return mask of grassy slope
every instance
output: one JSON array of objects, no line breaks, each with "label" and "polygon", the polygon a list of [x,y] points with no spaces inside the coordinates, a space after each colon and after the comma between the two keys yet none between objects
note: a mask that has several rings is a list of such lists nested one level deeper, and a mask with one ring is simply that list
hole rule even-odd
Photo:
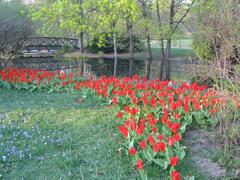
[{"label": "grassy slope", "polygon": [[[127,156],[118,151],[119,147],[118,140],[116,134],[116,122],[113,117],[113,113],[107,108],[99,108],[98,103],[93,100],[80,103],[75,100],[81,96],[78,94],[28,94],[24,92],[10,91],[0,89],[0,178],[9,179],[107,179],[134,179],[135,174]],[[181,168],[182,173],[186,175],[190,173],[201,179],[205,179],[193,168],[189,158],[187,161],[182,163]],[[151,173],[152,179],[157,179],[159,171],[153,169]],[[3,156],[7,156],[4,162]]]}]

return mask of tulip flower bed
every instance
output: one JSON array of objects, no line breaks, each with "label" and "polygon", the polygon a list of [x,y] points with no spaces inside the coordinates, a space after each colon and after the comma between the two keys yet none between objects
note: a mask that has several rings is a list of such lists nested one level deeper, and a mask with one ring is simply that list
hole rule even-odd
[{"label": "tulip flower bed", "polygon": [[139,172],[140,177],[147,180],[147,172],[143,171],[145,166],[154,164],[159,166],[159,172],[169,171],[168,176],[174,180],[179,180],[181,176],[177,169],[178,162],[184,159],[185,153],[185,147],[180,143],[187,126],[191,124],[193,119],[217,123],[214,119],[214,114],[217,113],[219,100],[213,91],[207,90],[205,86],[199,86],[195,83],[188,85],[184,83],[180,84],[174,83],[170,87],[168,81],[163,81],[153,80],[149,82],[144,79],[139,79],[138,75],[132,78],[125,77],[121,80],[117,78],[110,78],[102,77],[96,81],[92,80],[76,83],[76,89],[80,90],[81,88],[92,89],[100,96],[109,100],[116,111],[116,115],[119,120],[118,129],[122,136],[122,144],[132,158],[133,164]]},{"label": "tulip flower bed", "polygon": [[133,165],[138,171],[139,177],[143,179],[147,179],[147,172],[145,167],[154,165],[159,167],[159,172],[166,174],[167,177],[173,180],[178,180],[183,178],[178,170],[179,161],[183,160],[185,153],[185,148],[181,142],[184,133],[193,120],[198,121],[205,121],[210,124],[217,123],[214,115],[218,112],[219,103],[225,101],[216,97],[216,92],[212,90],[207,90],[205,86],[199,86],[195,83],[189,85],[185,83],[179,84],[174,82],[154,80],[150,81],[134,76],[132,78],[126,77],[122,79],[111,77],[101,77],[96,80],[92,78],[85,80],[79,77],[57,73],[52,73],[45,71],[39,71],[23,69],[8,69],[0,72],[0,86],[19,89],[26,89],[31,91],[38,90],[45,90],[49,92],[56,91],[65,91],[76,90],[82,92],[93,93],[102,99],[105,104],[110,105],[116,112],[116,116],[119,120],[119,124],[115,124],[119,131],[119,141],[131,158]]},{"label": "tulip flower bed", "polygon": [[1,71],[0,69],[0,86],[7,88],[11,88],[19,90],[37,91],[58,92],[69,91],[74,89],[74,83],[83,79],[80,75],[73,75],[72,73],[68,74],[62,73],[60,71],[56,72],[51,72],[43,70],[29,69],[24,68],[20,69],[16,68],[8,68],[8,69]]}]

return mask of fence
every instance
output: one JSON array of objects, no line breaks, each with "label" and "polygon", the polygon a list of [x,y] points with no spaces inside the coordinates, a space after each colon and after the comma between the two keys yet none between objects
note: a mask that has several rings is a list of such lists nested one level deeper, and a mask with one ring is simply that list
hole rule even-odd
[{"label": "fence", "polygon": [[[192,39],[177,39],[172,41],[172,45],[171,48],[184,49],[192,49],[192,45],[193,41]],[[157,41],[153,40],[152,42],[151,40],[151,44],[152,48],[160,48],[161,46],[159,41]],[[164,40],[165,48],[166,46],[166,42],[168,41]]]}]

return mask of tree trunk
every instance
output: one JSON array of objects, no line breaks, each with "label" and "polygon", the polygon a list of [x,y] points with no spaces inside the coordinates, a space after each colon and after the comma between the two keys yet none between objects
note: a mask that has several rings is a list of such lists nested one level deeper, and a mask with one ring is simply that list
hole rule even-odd
[{"label": "tree trunk", "polygon": [[128,17],[126,20],[126,23],[128,32],[129,44],[129,52],[130,56],[129,63],[129,76],[132,76],[133,74],[133,68],[134,54],[133,33],[133,27]]},{"label": "tree trunk", "polygon": [[118,60],[117,45],[116,38],[116,34],[114,31],[113,35],[113,39],[114,49],[114,59],[115,57],[114,66],[114,77],[118,76],[117,75],[117,70]]},{"label": "tree trunk", "polygon": [[[80,49],[81,47],[80,52],[83,53],[84,53],[84,43],[83,38],[84,40],[84,34],[82,30],[80,33]],[[84,16],[83,11],[83,0],[79,0],[79,4],[81,9],[80,14],[81,18],[85,17]]]},{"label": "tree trunk", "polygon": [[[152,59],[153,59],[152,55],[151,44],[151,39],[150,37],[148,25],[146,25],[145,30],[146,35],[147,49],[148,53],[148,57],[146,61],[146,77],[149,81],[150,78],[151,72]],[[146,0],[144,0],[143,2],[142,0],[143,14],[145,19],[148,20],[149,15],[147,2]]]},{"label": "tree trunk", "polygon": [[83,37],[84,33],[82,31],[80,34],[80,42],[79,40],[80,44],[80,52],[83,53],[84,53],[84,44]]},{"label": "tree trunk", "polygon": [[167,61],[166,66],[167,64],[166,71],[166,79],[169,80],[171,79],[171,64],[170,60],[171,54],[171,39],[170,37],[167,41],[166,50],[166,61],[167,59],[166,63]]},{"label": "tree trunk", "polygon": [[170,8],[169,25],[169,26],[171,30],[170,34],[168,36],[166,48],[166,56],[167,62],[166,75],[166,79],[169,80],[171,79],[171,66],[170,68],[171,64],[170,60],[171,54],[171,48],[172,36],[174,32],[175,31],[173,27],[175,12],[175,0],[171,0]]},{"label": "tree trunk", "polygon": [[161,43],[161,53],[162,57],[161,55],[162,59],[162,60],[160,64],[160,74],[159,79],[162,80],[163,80],[163,75],[165,62],[166,60],[164,46],[164,40],[162,37],[160,41]]},{"label": "tree trunk", "polygon": [[0,48],[0,70],[2,70],[3,69],[2,62],[3,61],[2,56],[2,52]]},{"label": "tree trunk", "polygon": [[161,49],[161,53],[160,57],[162,57],[162,59],[160,63],[160,67],[159,72],[160,70],[159,79],[162,80],[163,80],[163,75],[165,62],[166,60],[164,48],[164,42],[162,29],[162,25],[161,18],[159,10],[159,3],[157,0],[156,5],[156,11],[158,22],[159,27],[160,31],[160,39]]},{"label": "tree trunk", "polygon": [[[84,33],[82,31],[80,34],[80,41],[79,39],[80,45],[80,52],[83,53],[84,53],[84,46],[83,37]],[[84,67],[83,60],[80,60],[79,64],[79,68],[81,75],[84,75]]]},{"label": "tree trunk", "polygon": [[147,43],[148,55],[146,67],[146,77],[149,81],[151,72],[152,58],[153,60],[151,48],[150,37],[148,30],[148,28],[146,28],[147,39]]},{"label": "tree trunk", "polygon": [[[230,64],[233,65],[240,64],[239,57],[239,49],[237,44],[234,44],[239,41],[239,35],[234,35],[234,41],[235,43],[234,42],[232,49],[233,47],[233,54],[231,58],[230,56]],[[238,24],[238,4],[237,0],[232,0],[232,16],[233,22],[234,24]],[[232,74],[233,76],[234,74],[234,68],[231,68]]]},{"label": "tree trunk", "polygon": [[3,68],[2,63],[0,58],[0,70],[4,69]]},{"label": "tree trunk", "polygon": [[129,43],[130,47],[129,46],[130,52],[130,72],[129,73],[131,77],[133,74],[133,69],[134,55],[134,48],[133,35],[133,31],[132,26],[131,24],[130,30],[130,34],[128,35],[130,35],[129,39]]},{"label": "tree trunk", "polygon": [[90,36],[88,32],[86,34],[86,41],[88,47],[90,44]]}]

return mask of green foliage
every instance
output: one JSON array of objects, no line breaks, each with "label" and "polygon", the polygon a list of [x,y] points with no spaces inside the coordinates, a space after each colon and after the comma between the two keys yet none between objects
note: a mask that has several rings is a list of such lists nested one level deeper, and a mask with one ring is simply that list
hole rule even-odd
[{"label": "green foliage", "polygon": [[[88,48],[93,52],[97,52],[101,51],[105,53],[113,52],[114,47],[113,46],[113,40],[112,36],[100,36],[102,37],[106,37],[103,39],[99,38],[99,36],[97,36],[92,38],[90,44]],[[129,42],[128,37],[127,37],[124,35],[119,33],[117,37],[117,46],[118,52],[122,53],[123,52],[129,52]],[[134,51],[139,51],[143,50],[144,46],[144,44],[138,37],[134,37]]]},{"label": "green foliage", "polygon": [[59,28],[60,29],[69,33],[73,34],[77,36],[82,32],[88,32],[92,37],[99,36],[99,40],[98,44],[103,44],[101,39],[105,39],[101,34],[111,34],[114,32],[119,30],[119,26],[116,26],[121,18],[125,20],[128,16],[132,22],[136,20],[139,10],[137,5],[135,1],[129,0],[112,0],[111,2],[108,0],[84,0],[80,1],[66,0],[55,1],[51,0],[48,0],[44,2],[35,2],[32,7],[30,15],[33,20],[42,24],[41,28],[39,30],[41,33],[48,34],[56,30],[57,33]]},{"label": "green foliage", "polygon": [[14,26],[16,31],[20,31],[24,29],[26,29],[27,28],[23,26],[27,26],[30,30],[32,28],[32,24],[31,20],[27,17],[27,14],[29,10],[28,6],[27,6],[20,1],[17,1],[12,0],[8,1],[0,1],[0,30],[7,30],[7,32],[10,28],[10,27]]},{"label": "green foliage", "polygon": [[74,51],[74,48],[72,46],[66,45],[62,47],[58,49],[58,50],[54,55],[55,58],[60,58],[61,60],[61,56],[66,53],[70,53]]},{"label": "green foliage", "polygon": [[95,8],[93,7],[92,7],[94,0],[92,1],[79,1],[65,0],[57,1],[47,0],[46,2],[42,3],[37,3],[37,2],[32,5],[30,15],[33,20],[37,22],[41,22],[42,26],[39,30],[43,33],[52,33],[50,32],[56,30],[59,28],[64,31],[78,35],[82,32],[86,30],[86,25],[88,22],[88,14],[89,8]]},{"label": "green foliage", "polygon": [[23,16],[24,17],[26,17],[25,13],[27,10],[27,6],[26,6],[20,1],[13,1],[9,0],[11,1],[0,1],[0,20],[3,19],[6,21],[12,21],[12,20],[16,21],[16,22],[20,20],[24,20]]},{"label": "green foliage", "polygon": [[215,53],[213,48],[210,43],[206,40],[205,40],[203,36],[198,37],[198,36],[195,35],[193,39],[193,50],[196,55],[201,59],[206,60],[211,60],[215,57]]}]

